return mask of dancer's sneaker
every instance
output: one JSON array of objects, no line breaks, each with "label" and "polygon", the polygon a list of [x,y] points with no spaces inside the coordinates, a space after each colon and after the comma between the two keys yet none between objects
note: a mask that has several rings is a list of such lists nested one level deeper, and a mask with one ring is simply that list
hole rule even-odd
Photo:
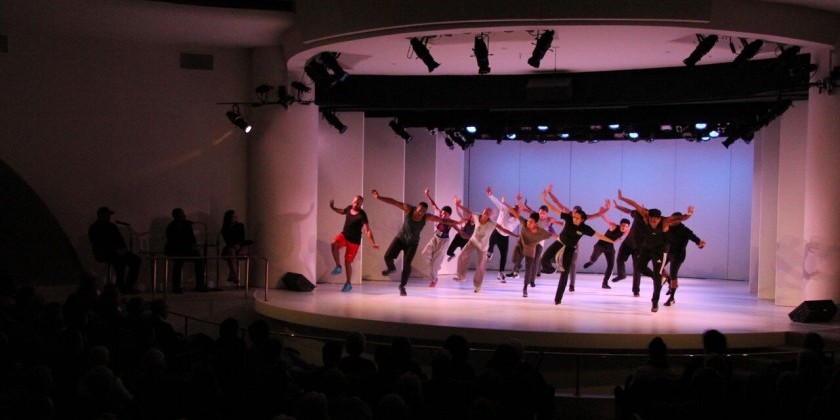
[{"label": "dancer's sneaker", "polygon": [[481,290],[481,286],[479,286],[474,289],[474,293],[480,293]]},{"label": "dancer's sneaker", "polygon": [[593,262],[586,262],[583,266],[584,269],[588,269],[592,264],[593,266]]},{"label": "dancer's sneaker", "polygon": [[675,304],[675,300],[673,298],[669,298],[664,304],[664,306],[670,306],[674,304]]},{"label": "dancer's sneaker", "polygon": [[575,290],[574,286],[569,286],[569,292],[574,292]]},{"label": "dancer's sneaker", "polygon": [[626,278],[626,276],[616,276],[610,281],[613,282],[617,282]]},{"label": "dancer's sneaker", "polygon": [[654,302],[651,308],[651,312],[658,312],[658,304]]},{"label": "dancer's sneaker", "polygon": [[342,273],[342,267],[340,266],[336,266],[331,272],[332,275],[338,275]]},{"label": "dancer's sneaker", "polygon": [[352,285],[349,283],[345,283],[341,291],[344,292],[350,292],[352,289]]},{"label": "dancer's sneaker", "polygon": [[611,287],[605,282],[603,283],[602,284],[602,288],[605,289],[611,289]]},{"label": "dancer's sneaker", "polygon": [[531,288],[535,287],[535,282],[533,281],[531,281],[529,285],[531,286],[529,287],[533,287]]},{"label": "dancer's sneaker", "polygon": [[387,276],[396,271],[395,269],[385,269],[387,270],[383,270],[382,273],[383,276]]},{"label": "dancer's sneaker", "polygon": [[499,279],[501,283],[506,283],[506,278],[504,273],[503,272],[499,272],[498,275],[498,279]]},{"label": "dancer's sneaker", "polygon": [[429,283],[429,287],[433,288],[436,287],[437,281],[435,280],[433,280]]},{"label": "dancer's sneaker", "polygon": [[407,294],[406,290],[404,286],[399,286],[400,295],[403,296],[407,296]]}]

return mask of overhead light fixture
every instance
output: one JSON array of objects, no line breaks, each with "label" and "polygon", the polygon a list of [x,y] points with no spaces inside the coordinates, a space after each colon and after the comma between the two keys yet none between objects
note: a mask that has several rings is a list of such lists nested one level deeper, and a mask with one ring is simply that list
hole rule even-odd
[{"label": "overhead light fixture", "polygon": [[702,130],[707,128],[707,123],[701,122],[697,122],[699,123],[695,123],[695,128],[699,130]]},{"label": "overhead light fixture", "polygon": [[427,67],[430,73],[435,69],[441,65],[434,60],[426,46],[428,42],[428,37],[425,37],[421,40],[415,37],[410,40],[411,47],[417,57],[421,59]]},{"label": "overhead light fixture", "polygon": [[505,134],[506,138],[510,140],[514,140],[517,138],[517,134],[512,132],[508,133]]},{"label": "overhead light fixture", "polygon": [[465,127],[465,129],[466,131],[471,134],[475,134],[477,131],[477,127],[474,125],[469,125]]},{"label": "overhead light fixture", "polygon": [[227,118],[229,119],[231,123],[242,130],[246,133],[248,133],[252,130],[252,126],[247,122],[241,114],[238,106],[234,105],[232,109],[226,113]]},{"label": "overhead light fixture", "polygon": [[301,82],[295,81],[291,83],[292,88],[301,93],[309,93],[311,90],[311,88]]},{"label": "overhead light fixture", "polygon": [[628,137],[631,139],[638,139],[639,137],[639,133],[634,131],[632,131],[628,133]]},{"label": "overhead light fixture", "polygon": [[469,147],[459,131],[453,130],[447,130],[446,135],[451,141],[460,146],[462,150],[466,150],[467,147]]},{"label": "overhead light fixture", "polygon": [[326,67],[315,59],[311,59],[304,67],[305,72],[315,84],[316,88],[328,88],[333,82]]},{"label": "overhead light fixture", "polygon": [[332,110],[323,110],[322,113],[323,116],[328,123],[336,129],[337,129],[340,134],[342,134],[347,130],[347,126],[342,123]]},{"label": "overhead light fixture", "polygon": [[715,35],[711,35],[704,37],[698,33],[697,36],[699,43],[694,50],[683,62],[686,66],[691,67],[695,66],[699,60],[709,52],[718,41],[718,37]]},{"label": "overhead light fixture", "polygon": [[318,56],[323,63],[332,73],[335,83],[342,82],[350,75],[341,67],[337,60],[341,53],[329,52],[323,52]]},{"label": "overhead light fixture", "polygon": [[607,126],[612,130],[618,130],[620,128],[620,124],[611,124]]},{"label": "overhead light fixture", "polygon": [[531,56],[527,61],[529,65],[535,68],[539,68],[541,60],[542,60],[549,49],[553,40],[554,34],[554,30],[546,30],[543,34],[539,36]]},{"label": "overhead light fixture", "polygon": [[488,74],[491,70],[489,64],[489,50],[487,45],[485,42],[485,36],[486,35],[482,34],[475,37],[473,50],[477,63],[479,69],[478,72],[481,75]]},{"label": "overhead light fixture", "polygon": [[454,150],[454,143],[452,139],[448,133],[444,133],[444,142],[447,147],[451,150]]},{"label": "overhead light fixture", "polygon": [[537,125],[537,130],[543,132],[547,131],[549,128],[549,126],[545,125]]},{"label": "overhead light fixture", "polygon": [[568,139],[570,136],[570,134],[565,132],[563,133],[561,133],[560,136],[562,139]]},{"label": "overhead light fixture", "polygon": [[389,126],[394,132],[396,134],[402,138],[407,144],[413,139],[412,135],[407,132],[403,126],[399,123],[397,119],[389,121]]},{"label": "overhead light fixture", "polygon": [[748,41],[744,38],[740,38],[742,45],[742,50],[738,56],[733,60],[732,64],[737,66],[742,64],[753,58],[761,49],[764,43],[762,40],[758,39],[748,43]]}]

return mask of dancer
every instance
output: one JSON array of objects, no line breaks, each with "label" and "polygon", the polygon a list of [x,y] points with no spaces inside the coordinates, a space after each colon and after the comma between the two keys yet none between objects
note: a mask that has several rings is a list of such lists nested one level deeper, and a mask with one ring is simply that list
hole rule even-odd
[{"label": "dancer", "polygon": [[[683,224],[680,220],[671,223],[668,233],[668,239],[670,243],[668,258],[666,264],[670,264],[670,274],[666,274],[664,268],[662,273],[669,285],[669,290],[665,293],[670,296],[664,304],[666,306],[670,306],[675,303],[675,293],[678,286],[678,282],[679,270],[686,257],[686,249],[689,241],[694,242],[699,249],[703,249],[707,243],[695,235],[693,231]],[[683,215],[679,212],[674,212],[671,217],[678,218]]]},{"label": "dancer", "polygon": [[[437,283],[438,279],[437,273],[439,272],[444,256],[444,248],[449,238],[450,229],[455,229],[460,235],[461,231],[457,225],[453,226],[439,221],[435,226],[435,232],[433,237],[425,246],[421,254],[429,261],[431,282],[430,280],[429,287],[435,287]],[[445,206],[440,209],[430,195],[430,189],[427,187],[424,192],[427,198],[441,219],[450,219],[452,211],[451,206]]]},{"label": "dancer", "polygon": [[[565,223],[562,231],[560,232],[558,241],[552,244],[551,248],[558,244],[558,248],[555,252],[557,259],[561,262],[559,267],[561,274],[554,300],[555,305],[559,305],[563,297],[570,273],[569,268],[572,262],[572,258],[577,244],[582,236],[594,236],[608,243],[614,243],[614,240],[597,232],[585,223],[587,219],[586,213],[578,208],[569,213],[570,210],[557,201],[555,202],[561,206],[557,208],[547,200],[551,186],[543,190],[542,199],[551,210],[559,214]],[[602,206],[596,214],[601,215],[608,210]],[[547,249],[546,256],[550,252]],[[545,260],[545,254],[542,259]]]},{"label": "dancer", "polygon": [[[563,226],[564,222],[556,219],[550,216],[548,207],[545,205],[541,205],[538,210],[539,217],[538,226],[552,233],[556,233],[553,227],[554,225]],[[512,260],[513,264],[513,272],[508,275],[508,277],[518,278],[521,265],[524,256],[518,241],[514,249]],[[535,211],[527,206],[527,202],[522,200],[521,194],[517,194],[517,206],[520,211],[520,215],[529,215]],[[537,245],[535,253],[535,261],[539,262],[545,245],[545,240],[541,240]],[[537,267],[536,272],[536,277],[540,277],[541,270]],[[530,286],[535,288],[535,283],[532,279]]]},{"label": "dancer", "polygon": [[455,249],[462,249],[468,242],[474,231],[475,226],[471,218],[467,218],[456,205],[456,210],[463,223],[463,227],[458,229],[458,235],[455,236],[451,242],[447,250],[447,261],[451,261],[455,256]]},{"label": "dancer", "polygon": [[538,244],[542,241],[551,237],[559,240],[559,235],[550,232],[538,226],[540,215],[536,212],[532,212],[527,219],[526,219],[519,214],[518,206],[511,206],[501,201],[508,209],[508,213],[517,217],[520,224],[519,238],[517,244],[525,260],[525,275],[523,281],[523,297],[528,297],[528,286],[534,283],[537,269],[537,265],[535,257]]},{"label": "dancer", "polygon": [[[588,262],[583,265],[584,269],[588,268],[597,261],[601,254],[603,253],[607,262],[607,266],[602,283],[602,288],[607,289],[611,289],[608,283],[609,278],[612,273],[615,257],[615,249],[614,244],[599,240],[593,247],[593,250]],[[627,218],[622,218],[618,226],[604,214],[600,217],[609,225],[609,229],[603,234],[617,242],[629,229],[630,222]]]},{"label": "dancer", "polygon": [[[507,259],[509,242],[509,236],[499,229],[495,229],[491,235],[489,247],[486,259],[489,261],[492,257],[494,248],[498,247],[500,256],[498,278],[502,283],[506,282],[504,273]],[[496,221],[497,225],[503,227],[509,231],[514,231],[518,225],[518,218],[520,217],[517,206],[513,213],[510,212],[506,203],[502,203],[493,195],[491,186],[487,186],[487,194],[489,199],[495,204],[498,209],[498,215]]]},{"label": "dancer", "polygon": [[352,290],[351,280],[352,274],[352,264],[358,251],[362,237],[363,232],[375,250],[379,248],[373,236],[366,213],[362,208],[363,202],[363,197],[358,195],[353,198],[351,204],[342,209],[335,207],[334,200],[331,199],[329,203],[332,210],[338,214],[345,215],[345,221],[342,231],[335,236],[331,245],[331,249],[335,264],[335,267],[330,274],[337,275],[343,271],[339,261],[339,248],[346,248],[344,259],[345,263],[346,281],[341,292],[348,292]]},{"label": "dancer", "polygon": [[481,291],[486,264],[486,252],[489,246],[490,237],[494,229],[499,229],[510,236],[515,234],[491,220],[492,212],[491,208],[485,208],[480,214],[476,214],[462,205],[461,200],[456,197],[456,206],[468,217],[472,219],[475,226],[475,231],[459,257],[457,267],[456,280],[461,281],[466,278],[466,272],[473,249],[477,256],[476,266],[473,281],[475,294]]},{"label": "dancer", "polygon": [[[558,260],[558,266],[563,265],[559,262],[561,258],[557,256],[558,251],[564,246],[559,242],[554,242],[546,249],[541,258],[541,272],[549,274],[556,271],[553,265],[554,260]],[[575,206],[570,210],[558,200],[552,191],[553,185],[550,183],[543,193],[543,200],[548,204],[545,198],[547,194],[551,199],[556,207],[551,207],[554,209],[559,209],[564,213],[573,214],[575,210],[585,214],[580,206]],[[569,288],[570,293],[575,291],[577,249],[576,247],[571,250],[571,262],[565,269],[570,271],[569,275],[570,279]],[[590,217],[599,217],[607,211],[610,207],[610,203],[606,199],[605,206],[600,208],[598,212]],[[558,213],[561,212],[554,210]]]},{"label": "dancer", "polygon": [[442,223],[452,226],[457,224],[455,220],[441,218],[432,214],[427,214],[428,204],[422,201],[415,207],[388,197],[380,196],[376,189],[371,189],[374,198],[401,209],[405,215],[402,226],[386,251],[384,258],[387,268],[381,274],[386,277],[395,271],[394,259],[403,251],[403,265],[399,289],[401,297],[407,295],[405,287],[411,272],[411,264],[415,255],[419,242],[421,232],[427,221]]},{"label": "dancer", "polygon": [[[667,258],[668,244],[666,236],[671,224],[688,219],[694,212],[693,206],[689,206],[686,214],[679,216],[671,216],[663,218],[659,209],[647,209],[631,199],[623,196],[619,188],[618,198],[635,208],[642,222],[634,238],[637,242],[638,247],[636,264],[634,269],[645,275],[652,278],[654,288],[651,301],[652,303],[651,312],[658,312],[658,306],[662,285],[662,272]],[[653,263],[653,270],[647,265]]]},{"label": "dancer", "polygon": [[644,222],[640,215],[633,209],[621,206],[613,200],[615,208],[629,215],[632,221],[629,231],[620,246],[616,258],[616,265],[617,275],[610,281],[617,282],[626,278],[626,273],[625,264],[628,259],[631,259],[632,279],[631,291],[633,292],[634,297],[639,297],[640,293],[641,274],[635,268],[636,266],[638,245],[636,241],[636,233]]}]

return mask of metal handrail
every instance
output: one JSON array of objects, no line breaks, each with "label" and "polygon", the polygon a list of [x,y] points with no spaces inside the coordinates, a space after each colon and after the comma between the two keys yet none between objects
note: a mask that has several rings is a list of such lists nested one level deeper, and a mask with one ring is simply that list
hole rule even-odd
[{"label": "metal handrail", "polygon": [[[147,256],[151,261],[152,267],[152,300],[156,297],[158,287],[157,274],[157,270],[158,261],[164,260],[164,280],[163,289],[164,297],[166,297],[168,286],[169,260],[190,260],[227,259],[234,258],[238,260],[244,260],[246,263],[244,281],[244,296],[247,298],[249,294],[250,269],[251,259],[263,260],[264,268],[265,301],[268,301],[269,262],[267,258],[254,255],[222,256],[168,256],[163,254],[153,253],[148,253]],[[219,277],[217,272],[216,287],[219,288]],[[206,266],[205,268],[205,279],[206,277]]]}]

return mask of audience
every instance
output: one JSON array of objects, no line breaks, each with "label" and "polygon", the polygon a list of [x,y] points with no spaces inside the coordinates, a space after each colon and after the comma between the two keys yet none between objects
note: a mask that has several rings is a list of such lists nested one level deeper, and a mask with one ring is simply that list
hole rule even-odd
[{"label": "audience", "polygon": [[[320,363],[313,363],[272,335],[267,322],[259,319],[248,324],[247,337],[242,336],[238,320],[229,317],[220,324],[217,339],[201,334],[181,336],[168,321],[165,300],[147,302],[137,295],[125,300],[111,284],[100,290],[94,278],[85,277],[64,303],[46,303],[32,287],[18,288],[0,307],[0,419],[66,419],[77,418],[135,420],[156,419],[217,419],[240,418],[302,420],[309,419],[369,420],[374,419],[555,419],[554,390],[537,367],[527,362],[521,342],[499,343],[486,365],[478,369],[470,361],[470,344],[464,336],[447,336],[425,366],[416,360],[410,340],[396,336],[389,345],[377,345],[370,360],[364,333],[350,333],[343,342],[327,340],[323,344]],[[820,334],[805,334],[799,355],[761,366],[740,366],[729,353],[725,334],[711,329],[703,335],[704,356],[691,358],[679,375],[662,337],[653,338],[648,347],[648,359],[634,370],[623,386],[616,387],[617,418],[669,419],[740,418],[832,419],[840,409],[840,373]]]}]

